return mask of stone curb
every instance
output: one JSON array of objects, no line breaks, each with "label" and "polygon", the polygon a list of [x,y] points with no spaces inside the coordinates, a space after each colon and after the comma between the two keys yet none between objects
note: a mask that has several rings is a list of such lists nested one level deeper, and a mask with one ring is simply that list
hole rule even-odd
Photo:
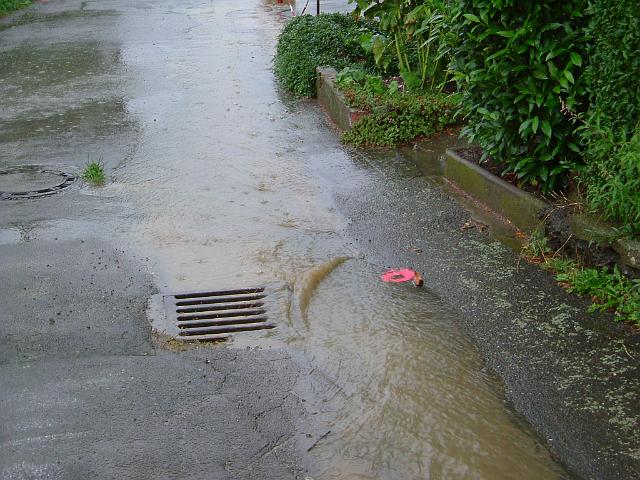
[{"label": "stone curb", "polygon": [[334,83],[337,73],[335,69],[327,67],[317,67],[317,96],[320,103],[327,111],[330,117],[341,131],[347,131],[351,129],[354,123],[370,113],[364,110],[354,109],[349,107],[343,94],[335,87]]},{"label": "stone curb", "polygon": [[542,225],[540,218],[540,212],[547,207],[547,203],[519,189],[482,168],[466,160],[450,149],[446,151],[445,176],[469,194],[482,202],[494,211],[504,216],[520,229],[529,233]]},{"label": "stone curb", "polygon": [[[472,196],[479,200],[494,211],[502,215],[524,232],[530,233],[539,228],[544,227],[545,221],[541,219],[543,210],[548,209],[552,205],[518,188],[479,166],[466,160],[452,150],[447,150],[445,169],[444,173],[446,177]],[[588,214],[569,215],[568,222],[572,233],[577,239],[598,244],[609,245],[608,239],[616,236],[615,229],[610,225]],[[640,270],[640,242],[627,239],[621,239],[613,242],[610,247],[619,255],[619,263]]]}]

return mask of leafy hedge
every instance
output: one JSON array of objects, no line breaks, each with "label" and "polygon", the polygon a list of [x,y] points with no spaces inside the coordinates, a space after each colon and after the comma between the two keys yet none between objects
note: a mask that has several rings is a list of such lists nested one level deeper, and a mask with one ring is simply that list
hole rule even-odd
[{"label": "leafy hedge", "polygon": [[30,0],[0,0],[0,16],[4,15],[20,8],[30,5],[33,2]]},{"label": "leafy hedge", "polygon": [[585,91],[580,75],[585,58],[586,38],[584,31],[586,0],[550,0],[543,2],[512,0],[458,0],[451,3],[458,11],[451,26],[455,43],[450,46],[453,57],[452,65],[459,87],[463,93],[463,106],[469,116],[462,134],[483,148],[485,155],[504,165],[506,170],[515,172],[518,178],[548,191],[562,186],[567,180],[567,175],[580,164],[579,142],[574,133],[576,126],[566,113],[580,108]]},{"label": "leafy hedge", "polygon": [[316,92],[316,66],[330,66],[339,70],[348,66],[360,66],[372,71],[376,70],[373,54],[365,51],[360,44],[360,38],[363,34],[375,32],[374,25],[363,20],[355,20],[350,15],[339,14],[323,14],[319,16],[304,15],[296,17],[286,25],[279,38],[274,64],[275,73],[285,88],[301,96],[313,96]]},{"label": "leafy hedge", "polygon": [[591,3],[589,10],[591,20],[588,30],[591,40],[589,63],[585,76],[590,91],[591,107],[586,126],[582,130],[585,147],[586,168],[581,177],[581,183],[585,188],[590,205],[604,213],[606,218],[623,222],[626,233],[640,234],[640,80],[640,3],[636,0],[598,0]]},{"label": "leafy hedge", "polygon": [[587,142],[585,157],[587,164],[586,168],[581,177],[581,183],[585,189],[590,206],[603,214],[606,219],[622,222],[623,226],[620,233],[626,235],[635,235],[640,234],[640,128],[636,130],[632,137],[627,140],[625,135],[620,133],[615,134],[610,126],[599,124],[599,117],[593,116],[587,127],[588,131],[585,135]]},{"label": "leafy hedge", "polygon": [[592,39],[589,55],[589,64],[585,75],[588,83],[593,107],[617,135],[624,131],[628,139],[633,135],[640,120],[640,2],[636,0],[598,0],[591,2],[588,12],[591,18],[587,32]]},{"label": "leafy hedge", "polygon": [[[603,213],[606,218],[623,222],[626,233],[640,234],[640,56],[640,0],[548,0],[544,2],[511,0],[356,0],[356,12],[370,17],[371,23],[341,14],[297,17],[282,31],[274,68],[285,87],[302,96],[315,94],[315,67],[322,64],[340,69],[354,65],[370,73],[375,72],[375,58],[387,74],[398,69],[411,94],[366,98],[373,113],[344,138],[355,144],[394,144],[416,135],[429,134],[450,122],[457,97],[427,96],[419,89],[437,91],[448,74],[437,75],[440,62],[448,58],[462,98],[458,105],[468,121],[462,133],[481,147],[485,155],[515,174],[521,182],[539,186],[543,192],[561,189],[573,178],[577,178],[591,206]],[[356,98],[360,87],[353,86]]]}]

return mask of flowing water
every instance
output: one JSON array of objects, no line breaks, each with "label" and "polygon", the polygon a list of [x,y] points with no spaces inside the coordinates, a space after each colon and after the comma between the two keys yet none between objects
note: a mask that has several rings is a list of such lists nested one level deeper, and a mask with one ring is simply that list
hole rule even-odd
[{"label": "flowing water", "polygon": [[[291,99],[278,89],[270,68],[277,35],[287,17],[287,6],[269,0],[132,2],[114,0],[102,2],[83,2],[83,13],[55,20],[76,25],[76,39],[46,47],[46,57],[53,60],[45,79],[58,72],[65,89],[52,91],[40,104],[51,116],[40,128],[99,139],[67,155],[84,163],[89,148],[105,162],[112,181],[97,193],[105,211],[114,209],[113,198],[133,205],[113,221],[106,218],[97,229],[126,236],[149,256],[161,288],[169,291],[247,286],[280,280],[292,289],[289,318],[277,319],[282,326],[270,333],[270,342],[303,353],[314,367],[308,379],[309,404],[331,427],[310,452],[317,464],[314,479],[556,479],[566,475],[506,404],[498,381],[485,371],[480,356],[457,327],[456,314],[426,288],[384,284],[378,278],[384,266],[369,263],[345,233],[349,223],[332,194],[332,179],[346,179],[354,188],[366,184],[380,195],[388,195],[385,184],[358,164],[361,156],[342,147],[313,101]],[[28,121],[7,134],[22,136],[28,130],[32,152],[46,148]],[[64,49],[85,53],[80,68],[64,64]],[[345,1],[322,1],[323,11],[349,9]],[[47,226],[59,236],[74,226],[61,221],[59,228]],[[64,108],[84,113],[81,118],[55,113]],[[50,85],[31,83],[34,95]],[[307,3],[297,1],[298,12]]]},{"label": "flowing water", "polygon": [[326,410],[333,413],[331,432],[315,451],[325,467],[321,478],[351,479],[360,478],[436,479],[461,478],[494,479],[527,478],[560,478],[560,472],[549,459],[548,454],[528,433],[518,419],[505,408],[498,382],[482,369],[482,360],[456,326],[455,315],[431,292],[406,285],[387,285],[380,282],[375,268],[361,261],[351,260],[341,264],[322,281],[310,303],[303,338],[293,343],[304,349],[326,378],[318,384],[330,400]]}]

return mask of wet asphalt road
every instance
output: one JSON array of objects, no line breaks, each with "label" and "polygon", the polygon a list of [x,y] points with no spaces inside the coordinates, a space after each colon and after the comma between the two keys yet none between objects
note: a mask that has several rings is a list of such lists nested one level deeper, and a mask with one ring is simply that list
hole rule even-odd
[{"label": "wet asphalt road", "polygon": [[[63,194],[30,201],[8,201],[0,205],[0,318],[0,479],[174,478],[303,478],[307,467],[301,453],[324,433],[295,393],[304,364],[285,351],[207,348],[176,352],[153,337],[146,311],[150,297],[157,292],[162,281],[152,273],[154,257],[135,231],[143,218],[130,191],[144,184],[144,175],[157,176],[161,167],[146,168],[133,180],[115,181],[122,164],[141,162],[137,154],[147,128],[154,128],[163,111],[139,112],[137,106],[168,97],[166,74],[173,68],[162,63],[167,42],[163,22],[178,16],[176,35],[184,36],[186,28],[197,27],[179,2],[103,2],[53,1],[18,13],[0,23],[0,89],[2,93],[0,159],[2,166],[37,164],[78,174],[89,159],[103,163],[113,185],[100,190],[78,182]],[[135,64],[145,61],[144,48],[155,52],[146,59],[156,72],[134,75]],[[176,151],[187,153],[186,145],[175,145]],[[209,3],[190,6],[207,10]],[[178,39],[172,48],[180,52]]]},{"label": "wet asphalt road", "polygon": [[[5,201],[0,204],[1,307],[0,342],[0,478],[305,478],[408,478],[401,468],[356,468],[346,477],[326,468],[345,446],[327,434],[336,427],[322,382],[314,347],[284,335],[266,343],[257,336],[228,348],[210,347],[177,352],[152,332],[146,312],[148,299],[158,292],[253,284],[275,279],[297,288],[311,271],[328,259],[345,256],[367,262],[372,270],[411,264],[425,273],[429,290],[455,312],[438,317],[459,325],[474,341],[490,368],[505,380],[507,400],[530,421],[561,462],[583,478],[633,478],[640,476],[638,430],[638,336],[610,325],[606,318],[584,314],[586,303],[566,295],[543,272],[526,265],[487,234],[459,231],[470,215],[401,155],[345,151],[313,102],[298,102],[278,93],[269,68],[275,38],[288,13],[267,0],[236,4],[220,2],[51,1],[0,21],[0,166],[38,164],[78,173],[89,159],[103,162],[110,180],[99,190],[79,182],[63,194],[31,201]],[[477,458],[461,459],[452,453],[453,465],[433,463],[419,478],[510,478],[507,463],[481,474],[493,432],[484,428],[486,437],[480,437]],[[570,477],[525,428],[513,438],[543,452],[533,460],[515,459],[526,470],[518,478]],[[358,268],[347,266],[316,292],[334,302],[331,288],[352,292],[337,280]],[[309,315],[332,316],[331,310],[311,306]],[[465,345],[459,354],[473,358],[478,354]],[[492,384],[479,375],[483,390]]]}]

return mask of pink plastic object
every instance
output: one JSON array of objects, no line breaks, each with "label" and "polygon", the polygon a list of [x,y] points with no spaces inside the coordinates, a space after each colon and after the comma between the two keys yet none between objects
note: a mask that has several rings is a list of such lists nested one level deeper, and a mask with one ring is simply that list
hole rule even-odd
[{"label": "pink plastic object", "polygon": [[416,272],[410,269],[399,269],[397,270],[390,270],[386,272],[381,275],[381,279],[385,282],[398,283],[412,281],[415,277]]}]

